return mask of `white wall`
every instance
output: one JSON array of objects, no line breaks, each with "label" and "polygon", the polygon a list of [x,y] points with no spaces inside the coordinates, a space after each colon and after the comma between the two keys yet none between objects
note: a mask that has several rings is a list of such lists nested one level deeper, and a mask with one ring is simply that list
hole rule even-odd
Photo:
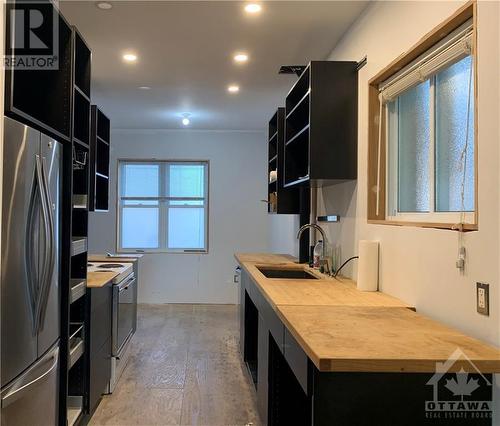
[{"label": "white wall", "polygon": [[273,214],[268,216],[268,229],[269,231],[267,237],[269,251],[272,253],[287,253],[298,257],[298,249],[299,251],[298,241],[295,237],[300,226],[300,220],[299,215],[275,215]]},{"label": "white wall", "polygon": [[[500,345],[499,286],[500,231],[499,184],[499,74],[499,2],[478,2],[478,70],[479,216],[479,231],[466,234],[465,241],[467,252],[467,268],[463,275],[454,267],[457,251],[457,233],[453,231],[377,225],[368,225],[366,220],[367,202],[367,118],[368,80],[395,58],[407,50],[422,37],[459,8],[463,2],[430,2],[382,1],[371,4],[349,30],[333,50],[330,60],[358,60],[367,55],[369,63],[359,72],[358,180],[354,183],[347,183],[318,190],[318,213],[341,213],[341,223],[325,225],[330,240],[341,244],[344,258],[356,254],[358,239],[378,239],[381,245],[380,286],[382,290],[416,306],[418,311],[493,344]],[[485,317],[476,313],[476,281],[490,283],[490,317]],[[288,244],[274,249],[295,254],[296,248]],[[282,218],[280,227],[290,226],[290,218]],[[346,272],[355,278],[357,269],[354,265]]]},{"label": "white wall", "polygon": [[[188,254],[146,254],[141,262],[139,297],[139,302],[148,303],[237,303],[237,287],[233,282],[235,263],[233,255],[237,251],[266,251],[267,213],[265,204],[258,201],[266,197],[266,173],[267,151],[265,134],[258,132],[225,132],[184,130],[160,131],[122,131],[116,130],[112,132],[111,173],[112,182],[116,183],[117,158],[199,159],[210,160],[209,253],[204,255]],[[92,213],[89,220],[89,247],[91,253],[115,252],[116,248],[116,184],[110,188],[110,211],[106,213]]]}]

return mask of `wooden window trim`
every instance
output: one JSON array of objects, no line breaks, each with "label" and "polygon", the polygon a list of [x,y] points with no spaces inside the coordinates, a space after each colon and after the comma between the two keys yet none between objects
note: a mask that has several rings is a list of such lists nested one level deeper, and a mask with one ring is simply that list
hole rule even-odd
[{"label": "wooden window trim", "polygon": [[[409,226],[427,228],[435,228],[462,231],[478,231],[478,207],[478,114],[477,99],[478,95],[477,62],[477,7],[476,0],[472,0],[460,8],[451,16],[428,33],[406,52],[399,56],[372,78],[368,81],[368,151],[367,196],[367,223],[400,226]],[[398,72],[447,36],[453,31],[472,17],[473,23],[473,40],[472,53],[474,57],[474,130],[475,192],[475,211],[473,223],[460,225],[449,223],[414,222],[386,220],[386,154],[387,144],[385,132],[385,108],[382,108],[382,118],[380,116],[379,84]],[[382,123],[381,134],[382,140],[380,152],[380,171],[379,214],[376,213],[379,128]]]}]

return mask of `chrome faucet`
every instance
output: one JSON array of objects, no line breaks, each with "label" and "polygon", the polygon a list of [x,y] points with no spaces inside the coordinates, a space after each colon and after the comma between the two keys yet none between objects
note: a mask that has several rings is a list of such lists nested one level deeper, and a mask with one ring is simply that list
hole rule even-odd
[{"label": "chrome faucet", "polygon": [[328,264],[326,261],[326,240],[326,236],[322,228],[316,224],[306,224],[302,226],[301,226],[297,233],[297,239],[301,239],[300,238],[302,234],[306,229],[310,228],[314,229],[320,233],[323,241],[322,253],[322,257],[320,261],[320,263],[324,265],[326,263],[326,268],[328,272],[326,273],[329,273],[329,269]]}]

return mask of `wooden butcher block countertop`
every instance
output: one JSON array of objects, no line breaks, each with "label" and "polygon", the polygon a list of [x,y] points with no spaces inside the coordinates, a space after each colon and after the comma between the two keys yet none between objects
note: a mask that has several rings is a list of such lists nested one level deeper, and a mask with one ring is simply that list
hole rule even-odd
[{"label": "wooden butcher block countertop", "polygon": [[[380,306],[385,306],[413,308],[398,299],[380,292],[362,292],[356,289],[356,284],[351,280],[344,278],[331,278],[317,272],[308,267],[295,263],[293,257],[285,255],[271,255],[259,254],[255,255],[238,254],[234,255],[238,261],[252,277],[270,304],[274,307],[278,305],[309,305]],[[268,279],[257,268],[263,266],[269,266],[273,269],[304,269],[321,279]]]},{"label": "wooden butcher block countertop", "polygon": [[[284,255],[248,254],[235,254],[236,258],[242,267],[246,270],[292,335],[318,369],[327,372],[436,372],[436,363],[445,362],[453,355],[458,356],[459,362],[449,362],[450,371],[459,371],[462,367],[465,371],[474,372],[474,366],[484,373],[500,373],[500,350],[413,311],[410,306],[393,297],[380,292],[362,292],[356,289],[354,281],[344,279],[338,280],[327,277],[318,280],[268,279],[258,270],[256,266],[271,266],[275,268],[304,268],[296,264],[291,256]],[[472,361],[473,365],[465,360],[464,355]]]},{"label": "wooden butcher block countertop", "polygon": [[87,272],[87,288],[99,288],[103,287],[112,281],[118,274],[118,272],[102,271],[104,272]]}]

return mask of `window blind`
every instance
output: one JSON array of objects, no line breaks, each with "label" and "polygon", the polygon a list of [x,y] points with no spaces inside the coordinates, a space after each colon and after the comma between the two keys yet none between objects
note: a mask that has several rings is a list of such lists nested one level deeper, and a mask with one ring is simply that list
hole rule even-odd
[{"label": "window blind", "polygon": [[445,67],[471,54],[473,41],[472,36],[472,20],[469,20],[443,40],[420,57],[416,61],[405,68],[379,85],[382,103],[386,103],[391,101],[410,88],[417,85],[431,77]]}]

